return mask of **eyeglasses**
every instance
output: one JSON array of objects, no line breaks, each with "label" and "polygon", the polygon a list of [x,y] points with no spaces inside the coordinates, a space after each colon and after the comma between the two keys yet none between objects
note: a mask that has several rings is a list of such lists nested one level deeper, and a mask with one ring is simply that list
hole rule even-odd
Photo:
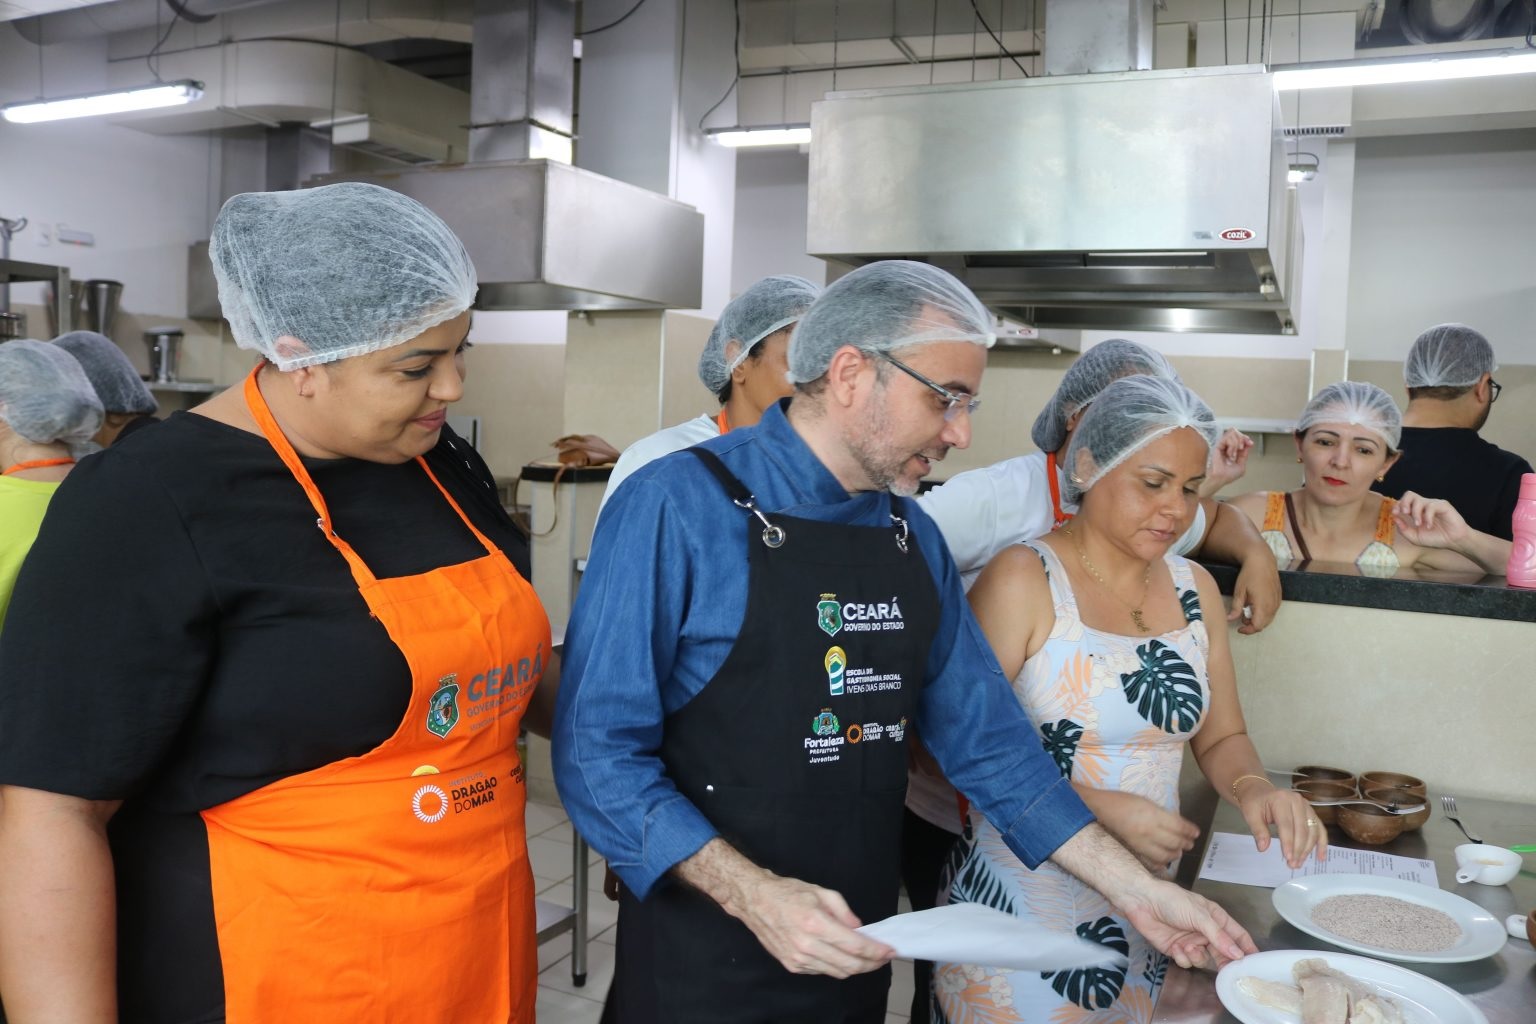
[{"label": "eyeglasses", "polygon": [[942,386],[885,352],[878,354],[888,362],[932,390],[947,402],[942,418],[947,422],[953,421],[963,411],[969,415],[974,415],[981,405],[981,399],[965,393],[952,391]]},{"label": "eyeglasses", "polygon": [[1491,393],[1490,404],[1497,401],[1502,390],[1503,386],[1490,377],[1489,382]]}]

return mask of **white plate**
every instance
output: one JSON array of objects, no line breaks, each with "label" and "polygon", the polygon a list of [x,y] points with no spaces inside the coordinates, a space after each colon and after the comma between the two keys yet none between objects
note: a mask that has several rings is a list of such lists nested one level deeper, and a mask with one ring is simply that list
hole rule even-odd
[{"label": "white plate", "polygon": [[1369,985],[1395,1001],[1403,1012],[1406,1024],[1488,1024],[1488,1018],[1464,997],[1441,983],[1405,968],[1360,956],[1309,950],[1278,950],[1252,954],[1221,969],[1215,983],[1217,994],[1228,1011],[1244,1024],[1298,1024],[1300,1016],[1261,1004],[1238,989],[1238,982],[1248,976],[1292,985],[1292,967],[1299,960],[1313,958],[1325,960],[1331,967]]},{"label": "white plate", "polygon": [[[1290,923],[1308,934],[1343,948],[1393,960],[1432,963],[1455,963],[1479,960],[1500,952],[1508,938],[1502,922],[1484,909],[1463,898],[1423,884],[1399,879],[1356,874],[1314,876],[1294,879],[1276,888],[1273,893],[1273,904],[1278,913]],[[1432,953],[1405,953],[1353,941],[1321,927],[1312,920],[1312,909],[1325,898],[1340,895],[1378,895],[1392,897],[1438,910],[1450,916],[1462,929],[1462,939],[1449,949]]]}]

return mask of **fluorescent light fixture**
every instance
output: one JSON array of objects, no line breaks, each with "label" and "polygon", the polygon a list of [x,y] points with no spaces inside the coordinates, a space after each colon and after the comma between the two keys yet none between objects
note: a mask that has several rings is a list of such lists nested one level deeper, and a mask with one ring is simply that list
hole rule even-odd
[{"label": "fluorescent light fixture", "polygon": [[32,123],[80,117],[112,114],[184,104],[202,98],[204,84],[188,79],[123,90],[49,100],[41,100],[9,104],[0,108],[0,116],[13,123]]},{"label": "fluorescent light fixture", "polygon": [[720,129],[710,129],[706,132],[722,145],[734,148],[805,145],[811,142],[811,128],[807,125],[788,125],[780,127],[751,129],[738,127]]},{"label": "fluorescent light fixture", "polygon": [[1297,65],[1275,71],[1273,75],[1274,88],[1278,91],[1436,81],[1530,73],[1536,73],[1536,49],[1486,50],[1438,54],[1433,56],[1363,61],[1320,62],[1315,64]]}]

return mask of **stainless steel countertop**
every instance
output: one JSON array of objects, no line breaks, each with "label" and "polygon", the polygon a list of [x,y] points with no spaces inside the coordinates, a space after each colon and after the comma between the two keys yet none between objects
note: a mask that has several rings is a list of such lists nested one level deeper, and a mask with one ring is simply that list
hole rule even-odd
[{"label": "stainless steel countertop", "polygon": [[[1473,963],[1444,965],[1391,961],[1441,982],[1470,999],[1493,1024],[1533,1024],[1536,1020],[1536,952],[1528,941],[1511,937],[1499,954]],[[1454,847],[1469,841],[1440,811],[1439,793],[1431,792],[1432,815],[1420,831],[1407,833],[1385,846],[1371,848],[1394,854],[1432,859],[1436,863],[1441,887],[1486,909],[1501,921],[1515,912],[1524,915],[1536,907],[1536,873],[1528,867],[1507,886],[1458,885],[1455,880]],[[1277,914],[1272,903],[1272,889],[1199,880],[1193,890],[1219,903],[1250,932],[1260,949],[1307,949],[1347,952],[1296,929]],[[1222,1007],[1215,991],[1213,973],[1170,968],[1153,1017],[1154,1024],[1234,1024],[1236,1019]],[[1536,842],[1536,806],[1457,797],[1461,819],[1487,843],[1504,846]],[[1248,833],[1241,815],[1231,804],[1221,802],[1208,832]],[[1357,846],[1334,827],[1328,829],[1331,844]],[[1204,857],[1204,843],[1189,856]]]}]

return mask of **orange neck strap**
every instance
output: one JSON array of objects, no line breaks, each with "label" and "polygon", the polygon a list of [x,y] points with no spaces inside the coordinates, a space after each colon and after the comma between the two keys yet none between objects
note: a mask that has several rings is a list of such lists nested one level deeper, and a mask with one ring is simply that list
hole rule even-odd
[{"label": "orange neck strap", "polygon": [[50,458],[24,461],[13,465],[0,472],[0,476],[8,476],[24,470],[74,464],[76,460],[72,458]]},{"label": "orange neck strap", "polygon": [[715,418],[715,421],[720,435],[728,434],[731,428],[729,422],[726,409],[722,408]]},{"label": "orange neck strap", "polygon": [[1047,453],[1047,475],[1053,511],[1053,529],[1058,529],[1073,518],[1073,514],[1064,512],[1061,503],[1057,461],[1055,452]]}]

